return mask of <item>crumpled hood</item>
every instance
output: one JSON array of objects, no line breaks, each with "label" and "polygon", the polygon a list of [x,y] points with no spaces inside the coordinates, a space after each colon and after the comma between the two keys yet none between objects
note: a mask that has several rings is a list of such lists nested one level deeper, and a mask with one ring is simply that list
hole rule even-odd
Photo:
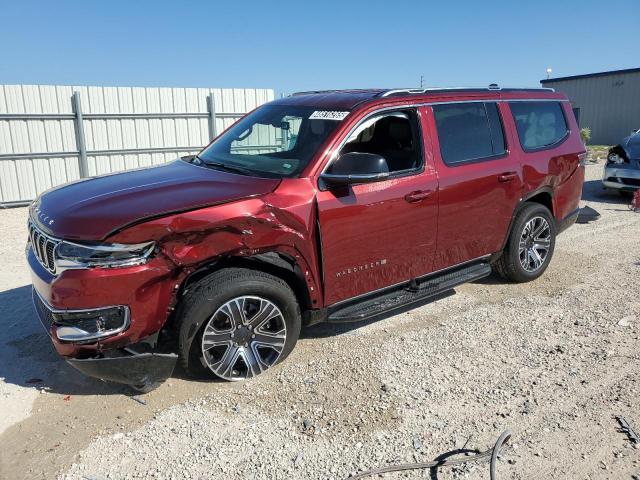
[{"label": "crumpled hood", "polygon": [[102,240],[110,234],[134,223],[138,223],[142,220],[180,211],[186,211],[268,193],[277,187],[279,180],[239,175],[194,165],[180,160],[160,166],[97,177],[65,185],[45,192],[31,207],[30,215],[46,232],[55,237],[80,240]]},{"label": "crumpled hood", "polygon": [[622,144],[630,159],[640,159],[640,134],[635,134],[631,136],[624,139]]}]

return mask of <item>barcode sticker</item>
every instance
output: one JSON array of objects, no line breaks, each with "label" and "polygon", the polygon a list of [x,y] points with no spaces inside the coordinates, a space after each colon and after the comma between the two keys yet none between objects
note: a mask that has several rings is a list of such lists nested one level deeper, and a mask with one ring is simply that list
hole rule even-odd
[{"label": "barcode sticker", "polygon": [[349,113],[348,111],[316,111],[311,114],[312,115],[308,118],[311,119],[332,120],[339,121],[343,120]]}]

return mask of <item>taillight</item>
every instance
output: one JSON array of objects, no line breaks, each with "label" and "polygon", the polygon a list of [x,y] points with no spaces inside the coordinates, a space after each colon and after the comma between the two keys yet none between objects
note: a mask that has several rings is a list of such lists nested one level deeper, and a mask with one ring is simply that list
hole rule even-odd
[{"label": "taillight", "polygon": [[578,159],[580,167],[581,166],[585,166],[588,156],[587,152],[583,152],[585,153],[578,154]]}]

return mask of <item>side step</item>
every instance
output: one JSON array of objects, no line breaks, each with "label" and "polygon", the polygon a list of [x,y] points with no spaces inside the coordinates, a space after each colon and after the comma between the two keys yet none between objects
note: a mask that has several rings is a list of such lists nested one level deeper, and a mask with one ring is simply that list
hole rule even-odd
[{"label": "side step", "polygon": [[454,270],[450,270],[432,277],[428,277],[416,285],[416,288],[410,288],[408,283],[403,288],[380,294],[343,307],[339,307],[334,311],[329,313],[328,321],[338,323],[360,321],[382,314],[405,308],[429,298],[437,296],[461,284],[477,280],[490,275],[493,269],[486,263],[477,263],[470,266],[460,267]]}]

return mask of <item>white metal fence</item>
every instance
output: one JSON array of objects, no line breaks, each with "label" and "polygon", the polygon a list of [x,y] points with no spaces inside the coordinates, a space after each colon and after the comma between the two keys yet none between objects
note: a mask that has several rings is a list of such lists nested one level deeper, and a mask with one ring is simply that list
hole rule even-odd
[{"label": "white metal fence", "polygon": [[246,112],[274,98],[274,91],[270,89],[164,88],[19,85],[0,85],[0,206],[20,205],[34,199],[40,192],[57,185],[84,177],[158,164],[186,155],[194,153]]}]

